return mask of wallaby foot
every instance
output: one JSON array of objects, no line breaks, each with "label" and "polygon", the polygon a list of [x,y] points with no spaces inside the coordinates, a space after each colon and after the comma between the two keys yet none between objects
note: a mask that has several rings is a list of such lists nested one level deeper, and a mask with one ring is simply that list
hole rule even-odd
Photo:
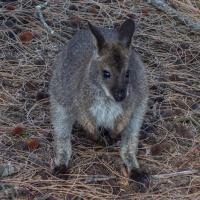
[{"label": "wallaby foot", "polygon": [[[53,175],[55,175],[61,178],[66,179],[67,177],[66,173],[67,174],[68,173],[69,163],[71,155],[71,147],[67,149],[68,148],[60,148],[64,146],[59,144],[62,144],[60,141],[60,143],[57,141],[56,158],[55,156],[53,169],[52,171]],[[66,144],[70,144],[71,143],[67,143],[64,139],[64,142],[66,142]]]},{"label": "wallaby foot", "polygon": [[68,177],[68,167],[66,165],[62,164],[61,165],[55,166],[53,169],[52,174],[58,177],[63,179],[67,179]]},{"label": "wallaby foot", "polygon": [[145,191],[149,188],[150,182],[149,174],[146,172],[140,169],[134,168],[133,168],[130,173],[129,176],[130,179],[137,182],[137,186],[138,192],[147,192]]},{"label": "wallaby foot", "polygon": [[53,175],[58,177],[59,178],[64,179],[68,179],[69,169],[69,160],[68,155],[72,154],[71,153],[69,154],[65,152],[63,153],[65,154],[58,154],[61,153],[57,150],[56,152],[57,154],[55,158],[54,157],[54,162],[52,172]]}]

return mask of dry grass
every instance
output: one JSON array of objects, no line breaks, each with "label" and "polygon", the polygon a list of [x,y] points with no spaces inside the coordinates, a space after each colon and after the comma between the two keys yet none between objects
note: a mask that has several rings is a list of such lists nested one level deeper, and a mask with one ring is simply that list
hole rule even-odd
[{"label": "dry grass", "polygon": [[[20,1],[14,3],[15,7],[12,11],[5,7],[5,3],[0,3],[2,7],[0,33],[0,109],[0,164],[11,162],[20,171],[16,174],[1,179],[0,183],[16,185],[17,199],[163,199],[200,199],[200,173],[169,178],[152,179],[149,190],[144,193],[137,193],[133,185],[128,185],[119,156],[119,144],[111,148],[98,145],[83,137],[73,136],[73,156],[68,180],[64,180],[54,177],[51,173],[51,159],[53,155],[53,147],[51,135],[53,130],[50,124],[48,96],[46,96],[53,62],[55,57],[63,43],[57,39],[50,37],[42,27],[35,15],[35,5],[41,1]],[[147,66],[150,86],[150,92],[149,107],[141,133],[142,138],[138,157],[142,167],[147,169],[151,175],[163,174],[192,169],[200,170],[200,52],[200,36],[198,32],[193,32],[170,17],[156,10],[148,4],[130,0],[124,1],[84,1],[73,1],[73,5],[60,0],[52,0],[49,6],[44,12],[45,18],[50,26],[61,35],[67,39],[71,38],[73,34],[80,27],[85,27],[88,19],[95,24],[106,26],[118,25],[128,16],[133,17],[138,24],[135,36],[134,45],[143,58]],[[193,13],[195,18],[199,19],[199,12],[200,5],[198,0],[175,1],[178,5],[182,5],[181,9],[192,15],[194,9],[198,11]],[[25,141],[32,136],[40,141],[40,147],[31,151],[26,148]],[[12,134],[12,129],[19,123],[23,123],[26,127],[24,136],[17,137]],[[19,36],[22,31],[29,31],[33,32],[33,38],[30,42],[22,43]],[[98,175],[98,182],[93,176]]]}]

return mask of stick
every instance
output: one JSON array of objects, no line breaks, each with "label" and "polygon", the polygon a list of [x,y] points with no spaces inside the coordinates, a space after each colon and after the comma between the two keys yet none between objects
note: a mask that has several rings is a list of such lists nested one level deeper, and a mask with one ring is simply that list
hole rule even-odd
[{"label": "stick", "polygon": [[170,85],[172,84],[166,83],[160,83],[159,86],[163,87],[167,87],[175,91],[176,92],[177,92],[184,95],[189,96],[196,98],[199,98],[200,100],[200,96],[193,94],[190,93],[179,89],[177,87]]},{"label": "stick", "polygon": [[190,175],[195,174],[199,172],[198,170],[185,170],[187,171],[173,172],[175,173],[164,174],[156,175],[152,175],[152,178],[158,179],[162,179],[163,177],[163,179],[173,177],[186,175]]},{"label": "stick", "polygon": [[103,175],[95,175],[87,178],[86,178],[84,182],[87,183],[94,183],[100,181],[105,181],[117,178],[114,176],[108,176],[110,177]]},{"label": "stick", "polygon": [[155,7],[160,10],[171,16],[176,18],[184,24],[185,24],[190,28],[194,30],[200,30],[200,23],[196,22],[190,18],[186,16],[184,16],[178,11],[171,7],[163,0],[147,0],[147,2]]},{"label": "stick", "polygon": [[46,8],[48,4],[46,1],[44,4],[40,4],[35,7],[36,11],[36,14],[40,20],[40,21],[44,27],[50,35],[54,36],[63,41],[66,43],[69,41],[57,33],[50,27],[49,26],[46,22],[42,13],[42,10]]}]

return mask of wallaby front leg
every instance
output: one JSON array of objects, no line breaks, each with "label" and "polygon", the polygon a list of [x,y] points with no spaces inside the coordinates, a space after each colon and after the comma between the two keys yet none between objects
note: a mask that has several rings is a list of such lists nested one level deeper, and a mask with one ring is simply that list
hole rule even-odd
[{"label": "wallaby front leg", "polygon": [[129,174],[131,173],[132,169],[139,169],[139,164],[136,157],[138,145],[138,134],[129,132],[127,129],[125,133],[123,133],[123,134],[121,146],[121,157],[124,163],[128,170]]},{"label": "wallaby front leg", "polygon": [[145,102],[139,106],[136,107],[129,122],[129,123],[125,129],[122,134],[121,153],[121,157],[128,170],[129,176],[132,179],[145,185],[145,187],[149,184],[148,177],[147,173],[141,171],[137,159],[136,154],[137,156],[138,147],[139,133],[143,120],[146,108],[146,102]]},{"label": "wallaby front leg", "polygon": [[66,173],[67,169],[71,156],[72,152],[71,141],[71,135],[72,127],[73,123],[71,118],[67,113],[63,106],[55,102],[51,104],[52,124],[53,122],[54,132],[55,152],[55,158],[54,163],[55,161],[54,173],[57,174],[62,173]]}]

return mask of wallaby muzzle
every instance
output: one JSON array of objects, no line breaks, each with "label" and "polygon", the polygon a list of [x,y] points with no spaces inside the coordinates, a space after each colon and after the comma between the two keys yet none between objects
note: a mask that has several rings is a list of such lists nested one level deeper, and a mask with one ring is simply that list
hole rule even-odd
[{"label": "wallaby muzzle", "polygon": [[127,91],[127,89],[126,88],[120,89],[122,88],[118,89],[114,89],[112,93],[113,93],[113,96],[116,101],[119,102],[123,101],[126,97]]}]

